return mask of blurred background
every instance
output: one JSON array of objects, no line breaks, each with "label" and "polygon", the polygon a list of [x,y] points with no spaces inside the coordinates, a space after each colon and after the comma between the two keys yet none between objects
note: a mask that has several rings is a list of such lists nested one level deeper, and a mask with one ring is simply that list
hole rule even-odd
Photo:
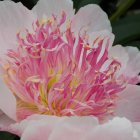
[{"label": "blurred background", "polygon": [[[95,4],[93,3],[100,5],[102,8],[108,15],[112,25],[113,32],[115,35],[115,40],[114,45],[117,44],[121,44],[125,46],[134,46],[140,49],[140,0],[73,0],[74,4],[74,8],[76,9],[76,12],[82,7],[88,4]],[[16,136],[12,134],[4,132],[1,132],[0,135],[0,140],[19,140],[19,137]],[[38,0],[14,0],[12,1],[18,2],[22,2],[27,8],[32,9],[32,7],[36,4]]]}]

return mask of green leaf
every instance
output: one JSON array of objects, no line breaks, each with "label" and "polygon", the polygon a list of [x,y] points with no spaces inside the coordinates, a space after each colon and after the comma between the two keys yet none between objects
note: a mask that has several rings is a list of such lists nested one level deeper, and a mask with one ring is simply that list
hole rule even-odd
[{"label": "green leaf", "polygon": [[128,16],[114,23],[112,23],[113,32],[115,35],[115,44],[120,44],[118,43],[124,44],[126,43],[140,38],[140,14],[136,14],[138,15],[134,15]]},{"label": "green leaf", "polygon": [[110,19],[112,22],[116,20],[127,11],[128,8],[131,7],[132,3],[133,5],[136,0],[120,0],[120,2],[118,8],[114,14],[112,15]]},{"label": "green leaf", "polygon": [[19,140],[21,139],[17,136],[13,134],[6,132],[0,132],[0,140]]}]

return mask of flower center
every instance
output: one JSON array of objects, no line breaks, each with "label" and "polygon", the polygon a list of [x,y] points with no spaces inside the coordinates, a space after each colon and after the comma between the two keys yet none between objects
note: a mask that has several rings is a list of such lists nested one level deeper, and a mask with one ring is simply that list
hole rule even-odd
[{"label": "flower center", "polygon": [[106,116],[113,114],[117,94],[125,88],[122,81],[116,77],[118,71],[120,67],[120,63],[113,59],[108,58],[108,49],[110,38],[102,36],[98,36],[94,39],[92,45],[89,40],[86,34],[79,32],[79,36],[74,34],[71,29],[71,25],[67,26],[65,13],[63,11],[61,19],[59,19],[54,15],[50,18],[40,23],[38,20],[33,25],[33,34],[26,30],[26,36],[22,38],[20,34],[17,34],[18,47],[13,50],[8,50],[7,56],[7,60],[3,63],[4,75],[4,79],[6,83],[12,92],[15,96],[17,100],[17,115],[19,120],[23,119],[30,115],[35,113],[42,114],[62,116],[74,116],[72,115],[83,116],[91,115],[102,119]]}]

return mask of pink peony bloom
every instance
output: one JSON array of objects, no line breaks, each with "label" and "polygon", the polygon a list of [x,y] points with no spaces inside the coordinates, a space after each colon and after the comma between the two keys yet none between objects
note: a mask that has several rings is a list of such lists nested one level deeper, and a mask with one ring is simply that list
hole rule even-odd
[{"label": "pink peony bloom", "polygon": [[69,0],[61,0],[61,3],[56,0],[40,0],[35,7],[31,10],[26,9],[21,3],[16,3],[8,1],[0,2],[0,29],[1,27],[0,38],[1,47],[0,54],[0,68],[1,72],[0,87],[0,108],[7,116],[2,113],[0,119],[0,130],[5,130],[21,136],[21,140],[37,140],[39,139],[46,140],[68,139],[75,140],[79,139],[84,140],[98,139],[99,140],[125,140],[138,140],[140,137],[140,128],[139,124],[140,118],[140,113],[139,109],[140,101],[140,87],[136,85],[140,80],[139,76],[140,68],[140,53],[136,48],[130,47],[123,48],[122,46],[116,46],[112,47],[114,36],[111,32],[111,26],[106,14],[96,5],[88,5],[82,8],[74,15],[73,3]]}]

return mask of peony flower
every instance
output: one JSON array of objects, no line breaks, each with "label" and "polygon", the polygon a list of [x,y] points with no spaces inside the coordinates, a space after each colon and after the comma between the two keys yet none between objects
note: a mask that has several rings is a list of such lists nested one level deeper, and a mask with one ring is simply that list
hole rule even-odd
[{"label": "peony flower", "polygon": [[[31,10],[26,9],[21,3],[16,3],[8,1],[0,2],[0,25],[1,29],[0,36],[1,49],[0,54],[0,68],[1,72],[0,87],[0,108],[3,112],[0,118],[0,130],[14,133],[20,136],[22,140],[36,140],[40,139],[45,140],[70,139],[75,140],[79,139],[84,140],[96,139],[101,140],[117,139],[138,140],[140,137],[139,132],[140,110],[139,112],[140,98],[140,87],[136,85],[140,80],[139,76],[140,68],[140,64],[139,60],[140,56],[138,49],[131,47],[124,48],[119,45],[112,47],[114,36],[111,32],[111,27],[107,15],[101,10],[99,6],[93,4],[83,7],[74,15],[73,3],[69,0],[63,0],[59,1],[53,0],[39,0],[36,6]],[[4,10],[5,14],[1,14]]]}]

